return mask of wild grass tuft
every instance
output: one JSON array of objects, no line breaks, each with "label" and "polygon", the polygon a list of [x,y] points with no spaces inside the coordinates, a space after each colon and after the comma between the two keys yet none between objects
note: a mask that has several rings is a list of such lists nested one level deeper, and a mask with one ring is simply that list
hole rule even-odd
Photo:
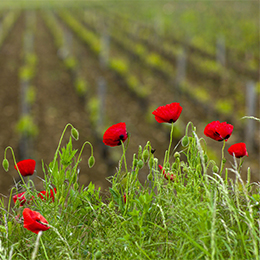
[{"label": "wild grass tuft", "polygon": [[[105,194],[91,182],[87,187],[78,185],[78,165],[81,159],[81,153],[74,149],[71,138],[65,147],[60,148],[60,141],[52,163],[48,165],[42,165],[45,176],[43,183],[47,191],[56,186],[57,190],[54,202],[50,199],[44,200],[38,197],[33,183],[18,184],[19,189],[29,190],[28,195],[33,195],[34,199],[22,207],[18,204],[12,206],[10,199],[6,208],[1,200],[0,251],[0,259],[128,259],[259,259],[260,225],[259,211],[260,207],[260,185],[256,183],[250,183],[250,169],[248,169],[248,181],[243,181],[240,176],[240,171],[244,170],[234,157],[233,168],[225,168],[221,174],[211,171],[216,162],[209,159],[204,149],[204,140],[197,135],[195,127],[191,124],[191,135],[186,129],[185,140],[185,148],[180,142],[172,150],[170,144],[164,158],[155,158],[149,141],[144,148],[140,147],[130,164],[126,160],[127,149],[123,145],[123,154],[115,175],[110,177],[111,186]],[[40,212],[47,220],[51,228],[36,235],[23,227],[22,213],[23,207],[29,207],[33,210]],[[162,164],[164,173],[174,174],[174,181],[166,180],[157,164]],[[140,171],[148,177],[142,184],[139,180]],[[235,179],[231,180],[227,173],[234,173]],[[93,156],[93,149],[91,145],[91,156]],[[10,196],[16,193],[16,188]]]}]

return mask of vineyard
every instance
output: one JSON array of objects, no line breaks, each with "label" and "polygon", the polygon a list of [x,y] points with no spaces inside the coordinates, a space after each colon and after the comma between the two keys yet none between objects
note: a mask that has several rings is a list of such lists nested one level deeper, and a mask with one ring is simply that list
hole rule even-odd
[{"label": "vineyard", "polygon": [[[108,149],[102,142],[103,133],[108,126],[120,122],[126,122],[128,131],[131,135],[127,155],[129,161],[138,150],[139,145],[145,146],[149,139],[159,161],[164,159],[164,152],[168,145],[169,135],[169,127],[156,123],[151,112],[158,106],[173,102],[180,102],[184,110],[174,130],[175,145],[180,140],[189,121],[193,122],[200,137],[204,137],[203,130],[206,124],[213,120],[226,121],[234,126],[236,133],[231,137],[232,142],[246,142],[249,154],[244,165],[245,175],[247,167],[251,167],[253,181],[260,181],[259,172],[259,153],[260,145],[259,124],[253,120],[240,118],[247,116],[260,117],[259,108],[260,85],[259,80],[259,11],[257,2],[226,3],[222,5],[212,2],[185,3],[156,2],[151,7],[144,1],[134,5],[129,3],[89,4],[67,8],[49,8],[47,4],[41,8],[0,8],[0,104],[2,113],[0,119],[0,147],[2,151],[9,145],[13,147],[18,159],[31,158],[36,159],[38,175],[41,176],[41,163],[48,164],[53,157],[62,130],[68,122],[74,125],[80,132],[80,140],[74,144],[77,149],[87,140],[93,144],[96,163],[95,167],[89,169],[83,153],[83,160],[80,167],[80,182],[85,184],[91,181],[105,189],[108,185],[104,178],[114,174],[121,151],[116,148]],[[13,183],[9,175],[2,171],[0,187],[1,193],[6,193]],[[208,151],[214,159],[218,158],[221,145],[207,139]],[[90,151],[84,150],[85,155],[88,159]],[[9,174],[16,176],[14,168]]]}]

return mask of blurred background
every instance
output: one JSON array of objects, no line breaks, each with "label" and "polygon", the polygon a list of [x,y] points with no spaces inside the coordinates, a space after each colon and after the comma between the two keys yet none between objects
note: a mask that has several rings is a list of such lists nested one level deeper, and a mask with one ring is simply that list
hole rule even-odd
[{"label": "blurred background", "polygon": [[[28,158],[36,159],[36,168],[38,177],[43,177],[42,165],[47,165],[52,161],[63,129],[67,123],[71,123],[80,133],[80,141],[73,141],[73,145],[78,150],[87,139],[94,145],[95,166],[89,170],[87,163],[90,153],[89,147],[85,149],[80,167],[79,179],[81,183],[86,185],[91,181],[105,190],[109,184],[106,178],[114,174],[122,151],[121,147],[109,148],[102,143],[102,136],[107,127],[119,122],[125,122],[131,138],[127,152],[127,159],[130,167],[133,153],[137,153],[139,145],[145,146],[148,139],[155,150],[155,156],[162,165],[165,151],[168,147],[170,126],[157,123],[151,113],[159,106],[178,101],[183,108],[181,116],[175,124],[173,145],[180,151],[182,147],[177,145],[184,134],[186,125],[190,121],[196,126],[198,136],[206,139],[208,156],[220,164],[222,144],[204,136],[203,131],[207,123],[215,120],[224,121],[234,125],[234,132],[226,144],[226,148],[237,142],[245,142],[250,156],[245,158],[241,175],[246,179],[247,167],[251,167],[252,181],[260,181],[259,160],[260,162],[259,148],[260,141],[259,122],[251,119],[241,119],[245,116],[260,117],[259,108],[259,3],[255,1],[177,1],[30,1],[12,1],[0,2],[0,150],[4,155],[4,149],[9,145],[13,147],[17,161]],[[11,155],[8,151],[7,157],[10,163],[10,169],[8,173],[0,169],[0,194],[8,195],[15,182],[19,180],[18,175],[13,166]],[[227,166],[232,164],[233,158],[226,152]],[[65,135],[62,146],[69,140],[70,130]],[[144,169],[142,179],[146,178],[147,173]]]}]

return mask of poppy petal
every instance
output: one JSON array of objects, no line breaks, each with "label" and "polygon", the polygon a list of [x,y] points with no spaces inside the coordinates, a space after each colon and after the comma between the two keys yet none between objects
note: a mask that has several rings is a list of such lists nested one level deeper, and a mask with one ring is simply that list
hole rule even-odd
[{"label": "poppy petal", "polygon": [[182,106],[181,108],[180,103],[174,102],[175,103],[167,104],[168,105],[158,107],[158,108],[151,113],[155,116],[155,120],[159,123],[172,123],[176,122],[180,115],[182,111]]},{"label": "poppy petal", "polygon": [[25,159],[27,160],[23,160],[19,162],[14,166],[17,171],[18,171],[18,168],[22,176],[34,175],[33,174],[35,169],[36,161],[32,159]]},{"label": "poppy petal", "polygon": [[103,140],[104,144],[112,147],[121,145],[121,141],[124,142],[125,142],[128,136],[126,129],[126,125],[124,122],[120,122],[120,123],[113,125],[106,130],[103,136]]},{"label": "poppy petal", "polygon": [[50,227],[45,224],[48,224],[47,220],[38,212],[30,210],[29,208],[25,208],[23,211],[24,224],[24,228],[25,228],[37,234],[40,232],[38,231],[45,231],[49,229]]},{"label": "poppy petal", "polygon": [[232,145],[231,145],[228,150],[229,154],[233,156],[234,154],[236,158],[240,158],[246,156],[248,156],[248,154],[245,143],[237,143]]}]

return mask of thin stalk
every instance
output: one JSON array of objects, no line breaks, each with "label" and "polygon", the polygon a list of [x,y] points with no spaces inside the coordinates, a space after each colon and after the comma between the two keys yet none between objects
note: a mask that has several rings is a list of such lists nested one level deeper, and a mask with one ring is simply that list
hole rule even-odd
[{"label": "thin stalk", "polygon": [[167,155],[167,162],[169,162],[170,151],[172,143],[173,135],[174,124],[173,121],[171,125],[170,139]]},{"label": "thin stalk", "polygon": [[220,166],[220,170],[219,174],[221,175],[224,167],[225,162],[224,153],[225,145],[226,141],[223,141],[222,154],[221,162]]},{"label": "thin stalk", "polygon": [[49,260],[46,249],[41,238],[40,239],[40,240],[44,253],[46,259]]},{"label": "thin stalk", "polygon": [[70,126],[72,127],[70,128],[74,128],[72,124],[68,123],[65,127],[60,138],[57,149],[56,150],[53,162],[52,172],[54,170],[56,161],[58,156],[58,154],[61,144],[62,141],[65,133],[69,125]]}]

